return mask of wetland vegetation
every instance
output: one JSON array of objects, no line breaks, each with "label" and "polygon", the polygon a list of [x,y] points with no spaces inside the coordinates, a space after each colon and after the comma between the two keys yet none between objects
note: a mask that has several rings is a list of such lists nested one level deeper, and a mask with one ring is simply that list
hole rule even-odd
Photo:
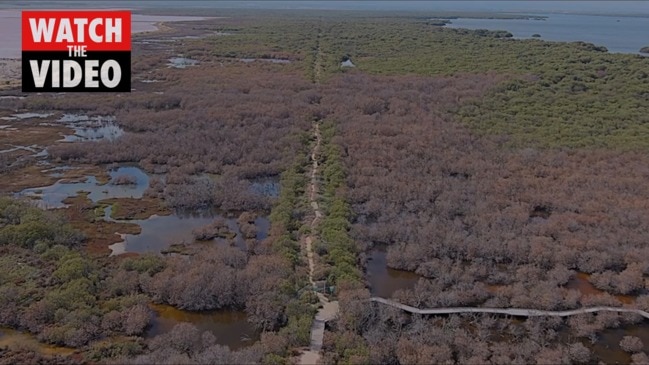
[{"label": "wetland vegetation", "polygon": [[[310,342],[310,330],[318,301],[310,286],[304,236],[314,234],[314,277],[344,309],[326,326],[322,360],[326,364],[349,363],[648,363],[649,330],[645,319],[630,314],[602,313],[563,318],[512,318],[488,315],[415,316],[368,301],[371,296],[386,296],[415,307],[517,307],[558,310],[600,305],[649,309],[649,224],[647,150],[649,146],[647,57],[609,53],[596,45],[512,39],[508,32],[447,29],[443,17],[329,12],[232,13],[230,17],[166,24],[164,32],[134,35],[133,90],[131,94],[25,95],[11,89],[0,96],[0,192],[8,196],[0,199],[0,328],[0,357],[11,362],[184,363],[293,363]],[[310,150],[314,148],[313,123],[319,123],[321,134],[316,200],[323,217],[312,231],[308,191]],[[13,346],[11,335],[32,338],[29,346]],[[340,67],[350,59],[355,67]]]}]

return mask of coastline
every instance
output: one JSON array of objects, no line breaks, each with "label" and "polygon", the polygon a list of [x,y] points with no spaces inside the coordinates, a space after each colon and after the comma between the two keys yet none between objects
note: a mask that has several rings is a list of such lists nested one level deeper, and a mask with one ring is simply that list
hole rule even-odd
[{"label": "coastline", "polygon": [[605,47],[608,53],[615,54],[643,55],[640,49],[646,45],[643,37],[644,33],[644,25],[641,21],[644,17],[622,17],[603,15],[593,15],[566,13],[532,13],[533,16],[544,17],[542,21],[533,21],[537,19],[520,19],[472,18],[464,17],[453,19],[445,24],[446,28],[476,30],[483,29],[493,31],[505,31],[512,34],[512,39],[524,40],[535,39],[550,42],[572,43],[577,42],[589,43],[599,47]]}]

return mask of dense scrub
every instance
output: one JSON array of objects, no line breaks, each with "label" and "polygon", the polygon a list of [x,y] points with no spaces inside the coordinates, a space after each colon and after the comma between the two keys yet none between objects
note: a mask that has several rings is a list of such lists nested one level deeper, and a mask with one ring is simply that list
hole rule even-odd
[{"label": "dense scrub", "polygon": [[71,365],[83,364],[83,361],[73,358],[60,356],[48,357],[40,355],[35,352],[24,349],[15,350],[6,348],[0,348],[0,365],[29,364],[56,365],[64,365],[73,364]]},{"label": "dense scrub", "polygon": [[[647,177],[646,158],[640,153],[599,150],[577,151],[501,150],[491,140],[477,138],[451,120],[451,116],[439,111],[473,94],[498,79],[485,77],[462,77],[421,80],[407,79],[375,79],[362,76],[340,78],[335,95],[324,96],[337,106],[336,115],[339,121],[338,141],[346,153],[345,162],[348,173],[348,198],[356,215],[353,233],[358,242],[368,245],[383,243],[391,245],[387,259],[392,267],[417,272],[428,278],[417,291],[418,304],[428,307],[481,304],[555,309],[576,306],[575,298],[560,288],[577,271],[592,273],[595,285],[614,294],[637,294],[645,291],[644,275],[648,273],[648,249],[644,243],[649,211],[642,200],[648,193],[643,182]],[[488,292],[486,285],[507,286],[495,294]],[[361,90],[374,90],[375,99],[368,100]],[[372,106],[371,115],[367,114],[368,105]],[[540,297],[530,293],[548,293]]]},{"label": "dense scrub", "polygon": [[[53,214],[17,201],[3,199],[0,203],[3,208],[1,215],[5,225],[0,230],[5,238],[1,249],[0,262],[0,326],[23,329],[38,335],[39,340],[48,343],[73,347],[80,347],[105,336],[142,334],[151,319],[146,299],[135,292],[126,293],[118,290],[119,283],[109,276],[111,272],[68,246],[74,245],[76,234],[64,224]],[[39,237],[34,244],[33,234]],[[16,231],[25,233],[7,235]]]},{"label": "dense scrub", "polygon": [[[50,147],[50,162],[62,164],[104,164],[134,162],[150,173],[160,174],[152,179],[146,195],[154,201],[161,198],[168,206],[189,211],[196,208],[218,209],[233,211],[270,211],[271,227],[268,240],[251,245],[246,252],[226,247],[204,247],[183,249],[184,255],[163,258],[147,256],[120,261],[104,260],[92,261],[74,249],[62,248],[81,242],[64,224],[35,209],[17,219],[15,209],[7,209],[6,219],[10,224],[0,230],[0,242],[8,244],[6,259],[16,262],[18,253],[33,261],[33,277],[45,283],[6,288],[8,295],[3,297],[3,325],[32,332],[42,341],[80,348],[93,360],[148,362],[152,359],[190,357],[210,362],[257,362],[282,363],[291,348],[308,345],[314,298],[307,286],[304,265],[297,240],[303,211],[305,144],[314,107],[312,85],[290,66],[263,64],[247,65],[236,60],[213,63],[213,55],[200,56],[200,47],[187,45],[187,49],[196,48],[190,55],[201,59],[201,66],[182,70],[150,67],[164,64],[165,52],[137,50],[134,62],[135,78],[160,80],[157,84],[140,84],[144,92],[134,92],[126,98],[83,95],[73,98],[34,95],[15,106],[19,109],[54,111],[57,119],[63,112],[114,116],[126,133],[115,141],[61,144]],[[184,325],[152,341],[143,341],[141,337],[151,320],[148,305],[151,301],[187,310],[241,309],[247,312],[249,320],[264,332],[261,343],[238,353],[216,344],[209,333],[197,336],[205,340],[197,347],[178,348],[164,344],[197,330]],[[252,185],[261,178],[281,176],[279,196],[275,198],[255,191]],[[200,239],[230,234],[217,222],[193,233]],[[254,238],[254,215],[243,213],[238,222],[246,236]],[[35,286],[42,285],[41,291],[25,302],[25,294]],[[63,279],[52,283],[43,278],[58,278],[60,270]],[[132,183],[118,176],[113,184]],[[24,272],[9,276],[14,281]]]},{"label": "dense scrub", "polygon": [[[317,299],[308,288],[306,268],[307,264],[301,260],[299,238],[302,220],[306,209],[304,197],[306,185],[306,172],[304,168],[306,164],[306,154],[297,157],[293,165],[281,175],[280,185],[281,185],[280,195],[270,215],[271,224],[270,235],[270,245],[265,248],[274,254],[284,265],[288,265],[292,269],[291,283],[292,289],[286,276],[281,282],[281,289],[292,294],[292,300],[284,302],[286,325],[279,333],[290,346],[308,346],[310,342],[310,332],[312,319],[316,310],[313,304],[317,303]],[[261,283],[260,288],[264,288],[269,283]],[[257,300],[264,301],[269,299],[265,297]],[[275,351],[276,356],[281,354]],[[254,277],[249,280],[256,280]]]},{"label": "dense scrub", "polygon": [[341,147],[331,142],[335,132],[335,124],[327,123],[321,127],[322,141],[322,152],[320,164],[322,179],[321,205],[324,217],[318,227],[319,242],[315,244],[317,254],[324,265],[321,269],[320,276],[331,284],[347,286],[360,283],[361,275],[357,265],[358,247],[350,236],[349,231],[351,227],[350,221],[352,214],[349,204],[345,200],[345,180],[346,176],[341,159]]},{"label": "dense scrub", "polygon": [[[115,141],[62,144],[50,148],[51,159],[57,160],[98,164],[134,162],[150,173],[166,174],[166,178],[153,183],[148,195],[164,198],[169,206],[177,208],[217,207],[226,210],[270,210],[270,198],[252,192],[251,179],[278,175],[289,166],[302,144],[302,135],[310,128],[305,116],[309,115],[310,86],[303,78],[293,73],[278,73],[276,68],[255,67],[231,61],[227,66],[207,65],[182,70],[164,69],[157,71],[155,77],[162,80],[164,94],[135,93],[127,98],[115,98],[109,102],[88,97],[86,107],[94,113],[107,109],[117,118],[117,123],[128,132]],[[65,105],[69,102],[50,99],[41,100],[50,107],[73,111],[78,104]],[[31,106],[39,100],[29,100]]]},{"label": "dense scrub", "polygon": [[503,136],[502,142],[519,147],[533,146],[608,147],[630,148],[649,147],[647,137],[647,87],[649,79],[646,69],[649,59],[636,55],[609,54],[598,47],[581,42],[569,43],[505,39],[494,37],[494,33],[437,27],[421,19],[378,19],[368,18],[351,21],[327,22],[327,30],[320,42],[327,56],[327,69],[331,72],[340,72],[338,65],[343,54],[351,57],[358,69],[375,74],[416,74],[428,76],[456,74],[465,72],[480,73],[496,71],[516,77],[488,93],[485,97],[462,106],[458,120],[464,121],[473,129],[484,134]]},{"label": "dense scrub", "polygon": [[[625,55],[609,55],[591,45],[503,39],[498,33],[442,29],[421,18],[321,18],[246,21],[223,30],[237,35],[175,42],[172,50],[137,48],[134,62],[135,80],[159,80],[156,84],[136,83],[136,91],[126,97],[34,95],[13,103],[11,108],[112,115],[127,133],[115,141],[63,144],[50,148],[50,162],[95,164],[135,162],[148,172],[166,175],[152,180],[148,195],[176,208],[219,208],[232,211],[272,210],[270,238],[244,252],[234,249],[212,248],[169,259],[147,256],[111,264],[92,261],[74,249],[81,239],[57,217],[10,201],[0,201],[0,324],[33,332],[44,342],[87,348],[93,360],[140,363],[163,362],[250,362],[281,363],[294,347],[308,345],[314,298],[308,288],[298,239],[305,212],[305,148],[313,119],[334,122],[323,124],[322,187],[323,219],[316,248],[324,265],[321,278],[336,284],[342,311],[325,338],[326,363],[389,363],[444,362],[475,363],[588,362],[596,358],[586,344],[597,342],[604,329],[634,322],[637,318],[609,314],[581,316],[562,321],[528,320],[522,323],[503,318],[451,316],[444,318],[419,318],[368,304],[369,291],[358,287],[360,252],[376,244],[389,244],[388,265],[422,275],[415,289],[396,293],[397,300],[419,307],[480,306],[564,309],[597,304],[622,305],[615,294],[637,296],[634,305],[648,309],[647,282],[649,270],[647,159],[636,147],[647,148],[646,59]],[[139,338],[150,321],[149,300],[194,310],[236,308],[245,310],[253,322],[266,331],[260,343],[236,353],[216,344],[213,338],[185,324],[150,342]],[[276,200],[254,192],[251,180],[280,175],[282,188]],[[588,297],[566,287],[578,272],[590,274],[590,282],[608,294]],[[163,68],[167,58],[179,53],[199,60],[201,65],[180,70]],[[638,363],[647,359],[640,344],[632,338],[619,343]],[[292,64],[241,63],[239,57],[283,58]],[[313,85],[316,56],[322,57],[322,85]],[[217,225],[195,232],[199,239],[220,234]],[[345,56],[352,59],[358,70],[341,71],[338,64]]]},{"label": "dense scrub", "polygon": [[[334,140],[341,148],[345,170],[348,175],[346,197],[353,210],[352,238],[360,245],[389,244],[388,263],[391,267],[416,272],[422,276],[414,289],[397,292],[397,300],[419,307],[482,306],[565,309],[594,305],[622,305],[612,294],[642,295],[635,305],[645,306],[646,280],[649,273],[649,252],[645,242],[649,211],[643,202],[648,193],[643,182],[647,179],[646,158],[642,153],[598,149],[586,151],[575,150],[503,149],[492,139],[478,137],[455,121],[448,111],[461,103],[472,100],[500,80],[497,76],[461,76],[441,78],[379,78],[355,74],[336,78],[323,92],[322,105],[332,105],[331,116],[337,121],[337,135]],[[433,330],[418,321],[416,333],[398,331],[391,351],[385,342],[386,319],[371,321],[377,310],[359,309],[345,314],[335,332],[329,345],[330,362],[367,361],[369,355],[386,351],[385,357],[369,358],[374,362],[420,362],[434,354],[462,363],[472,356],[450,343],[432,341],[430,353],[407,350],[421,347]],[[577,316],[560,325],[577,340],[588,338],[595,343],[603,329],[622,325],[619,315]],[[490,358],[493,363],[549,356],[538,347],[525,348],[526,354],[511,354],[502,348],[512,339],[504,338],[486,346],[489,355],[479,354],[480,362]],[[522,338],[552,342],[553,355],[576,363],[592,357],[578,341],[569,346],[557,345],[558,337],[531,337],[521,333]],[[580,292],[565,287],[577,272],[591,273],[591,283],[609,293],[596,296],[582,296]],[[347,294],[355,299],[346,308],[361,306],[368,293],[356,290]],[[459,322],[452,322],[446,326],[458,330]]]},{"label": "dense scrub", "polygon": [[64,220],[60,215],[40,210],[28,204],[21,203],[11,199],[4,198],[0,198],[0,246],[13,245],[42,252],[56,245],[73,246],[78,244],[83,240],[83,236],[73,230]]},{"label": "dense scrub", "polygon": [[[311,313],[310,295],[298,295],[298,290],[306,285],[305,278],[297,275],[292,258],[296,257],[295,247],[278,237],[273,237],[247,253],[231,247],[208,247],[189,255],[164,258],[157,256],[130,258],[117,262],[92,260],[76,250],[62,245],[76,242],[67,238],[76,235],[58,215],[13,200],[3,199],[1,216],[4,225],[0,230],[6,238],[0,248],[0,326],[24,330],[35,334],[41,342],[83,349],[87,358],[101,360],[142,355],[136,362],[170,355],[169,351],[177,348],[162,344],[195,329],[180,324],[172,332],[145,342],[140,338],[153,320],[149,302],[166,303],[185,310],[242,309],[248,313],[248,319],[266,333],[261,344],[235,354],[226,347],[217,345],[211,333],[202,334],[200,351],[209,351],[200,357],[226,363],[238,357],[257,359],[268,356],[280,358],[287,356],[289,348],[308,344]],[[43,232],[66,232],[65,238],[46,241],[47,235],[35,245],[30,244],[30,236],[4,234],[8,227],[20,226],[11,222],[33,222]],[[8,355],[16,359],[38,355],[12,353]],[[178,357],[187,352],[181,348]]]},{"label": "dense scrub", "polygon": [[206,364],[210,363],[227,364],[248,364],[259,363],[264,353],[260,345],[255,345],[245,349],[234,352],[227,347],[217,344],[214,335],[207,331],[202,333],[191,324],[184,323],[176,326],[169,333],[158,336],[148,344],[148,353],[132,358],[119,358],[110,362],[116,364]]},{"label": "dense scrub", "polygon": [[200,255],[194,255],[188,258],[184,257],[171,258],[167,260],[165,269],[149,278],[145,278],[139,282],[145,293],[149,294],[154,301],[173,305],[181,309],[192,310],[209,310],[225,308],[233,308],[246,309],[250,314],[249,319],[263,329],[268,330],[277,329],[285,323],[284,304],[289,302],[295,286],[290,264],[280,258],[266,255],[256,255],[249,258],[238,248],[204,248]]},{"label": "dense scrub", "polygon": [[[344,313],[338,321],[332,325],[333,332],[327,332],[325,338],[326,363],[420,364],[424,363],[447,364],[508,364],[512,363],[533,364],[580,364],[593,363],[603,359],[607,363],[622,362],[640,364],[648,357],[641,347],[635,346],[631,354],[625,354],[612,340],[613,336],[604,335],[606,349],[601,351],[593,347],[591,340],[583,338],[575,324],[592,321],[591,316],[581,316],[566,320],[559,318],[531,318],[522,320],[484,315],[451,315],[447,317],[408,315],[389,307],[376,307],[356,301],[351,303],[352,313]],[[600,321],[632,323],[638,320],[631,317],[606,315]]]}]

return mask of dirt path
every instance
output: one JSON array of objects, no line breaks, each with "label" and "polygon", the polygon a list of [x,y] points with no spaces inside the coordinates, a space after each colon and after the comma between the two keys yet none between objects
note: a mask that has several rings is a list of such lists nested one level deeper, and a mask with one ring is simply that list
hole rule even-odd
[{"label": "dirt path", "polygon": [[[309,282],[314,288],[315,284],[314,277],[315,266],[313,245],[316,239],[318,225],[323,215],[318,203],[318,184],[319,168],[318,159],[320,155],[322,140],[319,123],[314,121],[313,126],[313,134],[315,138],[315,143],[311,151],[311,169],[309,177],[308,196],[309,202],[313,211],[313,218],[309,224],[310,229],[310,233],[304,240],[304,245],[307,257],[309,269]],[[330,301],[323,293],[317,293],[321,307],[317,312],[311,327],[311,340],[309,349],[302,352],[298,363],[301,365],[308,365],[317,364],[321,358],[321,351],[324,337],[325,323],[337,317],[339,310],[339,306],[337,301]],[[322,75],[323,59],[323,55],[320,43],[323,31],[319,30],[317,40],[315,60],[313,66],[314,83],[319,84]]]},{"label": "dirt path", "polygon": [[411,313],[424,314],[439,314],[462,313],[485,313],[502,314],[514,316],[522,316],[526,317],[541,316],[550,316],[563,317],[575,315],[605,311],[615,312],[632,313],[638,314],[649,319],[649,313],[645,311],[638,309],[602,306],[562,311],[551,311],[531,309],[511,308],[492,308],[470,307],[449,307],[443,308],[421,309],[402,304],[391,300],[378,297],[371,297],[371,301],[395,307]]},{"label": "dirt path", "polygon": [[[308,192],[309,200],[314,213],[314,217],[310,223],[310,233],[305,239],[305,244],[309,268],[309,281],[313,287],[315,283],[313,278],[315,268],[313,246],[316,236],[317,226],[323,216],[317,201],[318,193],[318,182],[317,184],[319,166],[318,162],[321,146],[321,135],[318,122],[315,122],[313,128],[316,141],[311,153],[311,158],[312,162]],[[320,353],[322,346],[324,335],[325,323],[333,319],[337,316],[339,308],[337,301],[329,301],[327,297],[321,293],[317,293],[322,308],[317,313],[314,319],[311,329],[311,341],[309,349],[303,352],[299,360],[299,364],[305,365],[310,364],[316,364],[320,359]]]},{"label": "dirt path", "polygon": [[317,191],[318,161],[321,145],[321,135],[318,123],[316,121],[313,126],[316,143],[312,150],[311,155],[312,164],[308,192],[309,190],[309,201],[314,213],[314,217],[310,224],[311,233],[305,238],[309,270],[309,280],[312,285],[316,285],[313,279],[314,270],[315,266],[313,256],[313,243],[315,239],[315,231],[319,222],[322,217],[322,214],[317,201]]}]

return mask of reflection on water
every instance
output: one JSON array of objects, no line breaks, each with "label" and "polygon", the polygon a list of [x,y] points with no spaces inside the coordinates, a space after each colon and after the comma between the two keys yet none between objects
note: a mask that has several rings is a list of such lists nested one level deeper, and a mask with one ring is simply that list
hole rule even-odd
[{"label": "reflection on water", "polygon": [[278,197],[280,192],[280,183],[278,177],[268,177],[264,178],[255,179],[251,180],[251,189],[257,194],[269,197]]},{"label": "reflection on water", "polygon": [[148,339],[168,332],[177,324],[183,322],[191,323],[198,328],[201,332],[208,331],[212,332],[216,338],[218,344],[225,345],[234,350],[254,344],[260,337],[260,333],[252,324],[247,321],[247,317],[246,312],[227,310],[192,312],[179,310],[171,306],[167,305],[152,304],[151,307],[156,312],[151,326],[147,331],[145,335]]},{"label": "reflection on water", "polygon": [[611,52],[629,53],[638,54],[641,47],[647,46],[647,19],[638,17],[620,17],[567,14],[537,14],[548,17],[544,20],[508,19],[454,19],[447,26],[453,28],[504,30],[511,32],[516,38],[530,38],[534,34],[540,34],[542,39],[550,41],[561,41],[565,42],[584,41],[600,46],[604,46]]},{"label": "reflection on water", "polygon": [[120,127],[110,123],[103,123],[96,126],[78,127],[74,127],[74,135],[67,135],[60,141],[64,142],[95,141],[104,139],[111,141],[116,139],[121,136],[124,132]]},{"label": "reflection on water", "polygon": [[256,240],[263,240],[267,238],[270,227],[270,222],[268,218],[266,217],[257,217],[254,222],[255,225],[257,229],[256,238]]},{"label": "reflection on water", "polygon": [[[160,252],[174,244],[187,244],[195,242],[193,234],[194,230],[212,223],[217,219],[224,219],[230,231],[236,234],[234,241],[235,245],[242,250],[246,250],[246,242],[239,228],[236,218],[226,218],[214,212],[189,215],[177,214],[166,216],[159,216],[155,215],[145,220],[133,220],[128,222],[140,225],[141,233],[136,235],[128,234],[123,235],[124,241],[111,246],[112,256],[128,252]],[[267,237],[270,226],[269,220],[265,217],[257,217],[254,222],[257,230],[255,239],[262,240]],[[231,240],[218,237],[210,241],[219,244],[229,244]]]},{"label": "reflection on water", "polygon": [[75,349],[70,348],[53,346],[45,344],[39,342],[34,335],[27,333],[5,328],[0,328],[0,348],[8,347],[9,348],[19,348],[24,349],[24,348],[32,350],[44,356],[51,356],[60,355],[62,356],[74,354]]},{"label": "reflection on water", "polygon": [[141,233],[136,235],[130,234],[123,235],[124,241],[120,244],[110,246],[114,254],[118,254],[126,252],[159,252],[173,244],[191,243],[193,239],[192,231],[198,228],[206,225],[214,221],[214,217],[184,217],[175,215],[165,216],[160,216],[154,215],[147,219],[143,220],[134,220],[129,222],[140,225],[141,229]]},{"label": "reflection on water", "polygon": [[111,116],[90,116],[82,114],[65,114],[57,120],[57,123],[62,123],[74,130],[74,135],[65,135],[61,142],[69,142],[90,141],[107,140],[111,141],[117,139],[125,132],[115,124],[115,117]]},{"label": "reflection on water", "polygon": [[640,338],[643,344],[642,352],[649,353],[649,321],[645,320],[637,324],[629,324],[616,328],[606,329],[597,333],[594,343],[588,338],[576,338],[573,330],[566,326],[562,326],[558,331],[558,341],[565,344],[569,344],[579,341],[591,350],[593,356],[599,363],[612,364],[631,364],[631,355],[623,350],[619,344],[623,337],[628,336],[634,336]]},{"label": "reflection on water", "polygon": [[[565,325],[559,332],[559,341],[568,344],[579,340],[592,351],[595,359],[608,364],[630,364],[631,356],[620,348],[619,343],[624,336],[634,336],[640,338],[644,346],[643,351],[649,354],[649,321],[644,320],[638,324],[626,325],[619,328],[607,329],[597,334],[596,342],[592,343],[589,339],[576,339],[573,332]],[[387,267],[386,248],[383,244],[372,249],[369,253],[369,259],[366,266],[366,276],[370,286],[371,295],[380,297],[389,298],[399,289],[413,289],[420,276],[412,272],[391,269]],[[596,288],[590,283],[588,274],[578,273],[567,283],[566,288],[580,291],[582,295],[597,295],[605,292]],[[630,304],[634,302],[634,298],[630,296],[619,296],[614,296],[623,303]],[[498,290],[499,286],[489,286],[490,291],[494,292]],[[524,319],[511,319],[523,323]]]},{"label": "reflection on water", "polygon": [[386,248],[383,244],[375,247],[370,251],[366,269],[366,276],[370,286],[371,295],[380,297],[389,298],[399,289],[413,289],[420,277],[413,272],[392,269],[387,266]]},{"label": "reflection on water", "polygon": [[[629,325],[619,328],[606,330],[601,333],[596,343],[590,346],[597,359],[605,363],[610,364],[622,363],[627,364],[631,362],[630,354],[627,353],[620,348],[619,343],[624,336],[634,336],[640,338],[644,346],[642,351],[649,354],[649,324],[646,320],[641,323],[636,325]],[[587,347],[590,344],[586,343]]]},{"label": "reflection on water", "polygon": [[136,198],[141,198],[149,183],[149,176],[137,167],[120,167],[109,172],[112,180],[121,176],[129,176],[135,179],[135,183],[126,185],[117,185],[109,183],[104,185],[100,185],[94,176],[88,176],[84,182],[64,183],[60,181],[52,185],[44,187],[26,189],[16,194],[18,197],[25,196],[39,198],[36,202],[41,208],[62,208],[68,206],[62,202],[67,198],[76,196],[80,190],[89,193],[88,198],[95,202],[103,199],[114,198],[123,198],[127,197]]},{"label": "reflection on water", "polygon": [[180,69],[188,67],[198,65],[199,61],[187,58],[181,57],[175,57],[169,59],[169,63],[167,64],[169,67],[176,68],[180,68]]},{"label": "reflection on water", "polygon": [[[603,294],[605,293],[605,291],[598,289],[589,281],[590,275],[585,273],[578,273],[572,277],[566,285],[566,288],[570,289],[577,290],[584,296],[590,295],[593,296]],[[614,295],[614,297],[624,304],[631,304],[635,302],[634,296],[624,295]]]}]

